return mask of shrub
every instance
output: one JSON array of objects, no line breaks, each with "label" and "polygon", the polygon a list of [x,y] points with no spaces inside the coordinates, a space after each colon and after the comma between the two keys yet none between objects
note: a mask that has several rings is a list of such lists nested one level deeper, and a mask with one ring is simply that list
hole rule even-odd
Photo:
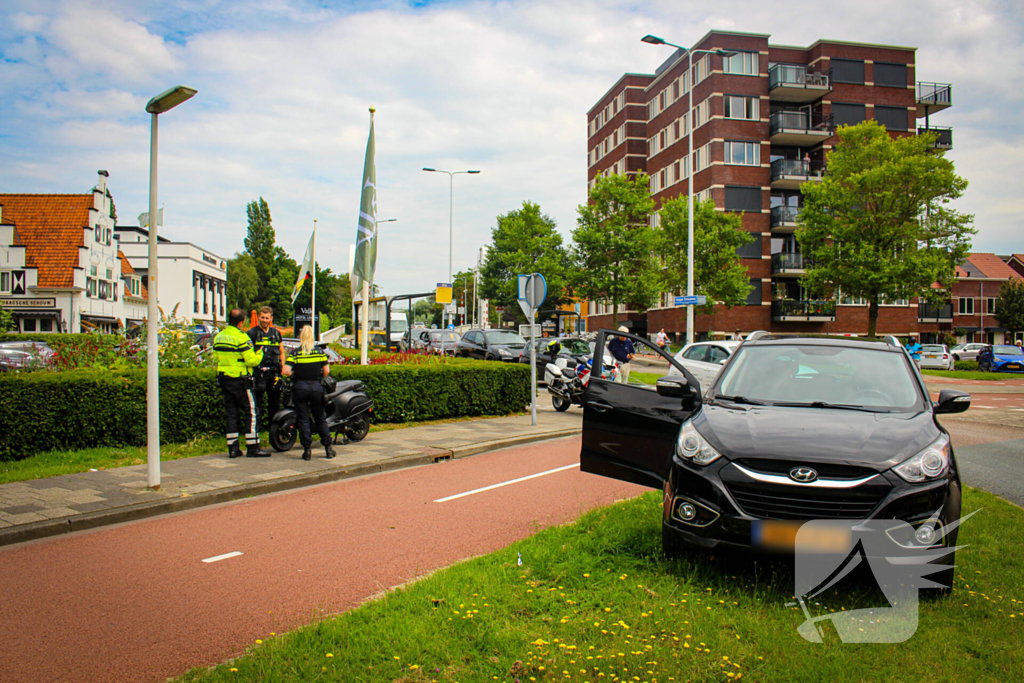
[{"label": "shrub", "polygon": [[979,365],[977,361],[957,361],[956,360],[954,370],[972,371],[978,371]]},{"label": "shrub", "polygon": [[[60,449],[68,450],[100,446],[144,445],[146,441],[146,376],[144,368],[117,371],[88,369],[62,372],[0,373],[0,460],[18,460],[41,451]],[[332,375],[338,379],[360,379],[376,404],[374,422],[398,422],[491,414],[506,414],[522,410],[529,400],[528,366],[471,361],[438,365],[392,366],[385,365],[332,367]],[[203,434],[221,434],[224,428],[223,400],[212,368],[162,369],[160,375],[161,440],[165,443],[185,442]]]}]

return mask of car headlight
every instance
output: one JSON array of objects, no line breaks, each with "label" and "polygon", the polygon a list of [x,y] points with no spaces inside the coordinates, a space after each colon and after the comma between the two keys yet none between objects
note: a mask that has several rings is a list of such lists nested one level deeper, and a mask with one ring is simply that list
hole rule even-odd
[{"label": "car headlight", "polygon": [[951,455],[950,441],[947,434],[943,434],[930,445],[900,465],[894,468],[895,472],[905,480],[912,483],[928,481],[943,477],[948,472]]},{"label": "car headlight", "polygon": [[720,453],[708,443],[689,421],[681,427],[676,446],[676,452],[679,457],[699,465],[706,466],[721,457]]},{"label": "car headlight", "polygon": [[498,348],[498,353],[503,356],[506,356],[511,355],[509,351],[503,348]]}]

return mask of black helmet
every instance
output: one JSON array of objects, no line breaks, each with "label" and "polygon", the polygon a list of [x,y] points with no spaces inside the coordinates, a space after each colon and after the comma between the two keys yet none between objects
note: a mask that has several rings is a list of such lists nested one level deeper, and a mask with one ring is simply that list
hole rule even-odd
[{"label": "black helmet", "polygon": [[336,388],[337,383],[335,379],[329,375],[322,378],[321,383],[325,390],[325,392],[329,394],[333,392]]}]

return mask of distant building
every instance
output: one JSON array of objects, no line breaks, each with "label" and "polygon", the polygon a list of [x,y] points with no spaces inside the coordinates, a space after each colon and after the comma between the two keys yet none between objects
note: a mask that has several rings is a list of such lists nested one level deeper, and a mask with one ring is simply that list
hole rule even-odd
[{"label": "distant building", "polygon": [[[874,118],[894,136],[914,135],[929,130],[938,134],[937,147],[952,147],[952,130],[931,125],[934,114],[952,105],[952,85],[917,81],[916,48],[820,40],[806,47],[770,44],[768,35],[713,30],[692,45],[695,50],[727,50],[732,56],[696,54],[690,71],[685,53],[679,49],[651,74],[625,73],[588,111],[588,191],[602,175],[648,173],[657,210],[665,200],[686,195],[691,167],[695,200],[713,200],[717,211],[742,212],[743,228],[753,241],[737,250],[753,288],[743,305],[695,317],[697,334],[748,332],[760,329],[783,333],[867,333],[867,303],[858,299],[813,300],[800,283],[806,265],[794,235],[801,206],[800,184],[822,179],[827,153],[836,144],[835,127]],[[639,334],[663,329],[678,334],[685,332],[686,309],[673,303],[678,292],[666,292],[647,313],[621,309],[618,321]],[[878,319],[878,333],[901,335],[918,331],[918,301],[884,301]],[[609,302],[596,301],[589,306],[588,330],[611,326],[612,316]],[[693,163],[688,150],[692,131]],[[687,117],[692,94],[693,117]]]},{"label": "distant building", "polygon": [[[1002,285],[1011,280],[1024,280],[1024,276],[994,253],[971,253],[957,269],[956,281],[952,288],[950,305],[941,308],[952,318],[946,327],[965,332],[957,340],[961,342],[976,342],[992,344],[1012,343],[1015,337],[998,323],[996,303]],[[1015,341],[1020,341],[1022,337],[1018,334]]]},{"label": "distant building", "polygon": [[110,332],[144,321],[146,311],[146,292],[118,250],[114,234],[113,202],[107,187],[108,172],[99,170],[97,185],[88,194],[0,194],[0,305],[13,313],[20,332],[78,332],[92,330]]},{"label": "distant building", "polygon": [[[158,243],[159,283],[158,299],[163,315],[200,323],[223,323],[226,319],[227,260],[210,251],[188,242],[174,242],[160,235]],[[144,286],[148,284],[148,245],[149,233],[147,228],[120,225],[115,227],[115,239]]]}]

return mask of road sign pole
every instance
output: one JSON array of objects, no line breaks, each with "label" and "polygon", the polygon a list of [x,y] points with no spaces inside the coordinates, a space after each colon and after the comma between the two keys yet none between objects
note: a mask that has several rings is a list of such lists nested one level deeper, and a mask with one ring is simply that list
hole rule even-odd
[{"label": "road sign pole", "polygon": [[[536,337],[531,337],[530,343],[531,353],[531,422],[532,426],[536,426],[537,422],[536,414],[537,402],[537,379],[536,356]],[[531,314],[531,331],[535,332],[536,316],[536,309],[532,309]]]}]

